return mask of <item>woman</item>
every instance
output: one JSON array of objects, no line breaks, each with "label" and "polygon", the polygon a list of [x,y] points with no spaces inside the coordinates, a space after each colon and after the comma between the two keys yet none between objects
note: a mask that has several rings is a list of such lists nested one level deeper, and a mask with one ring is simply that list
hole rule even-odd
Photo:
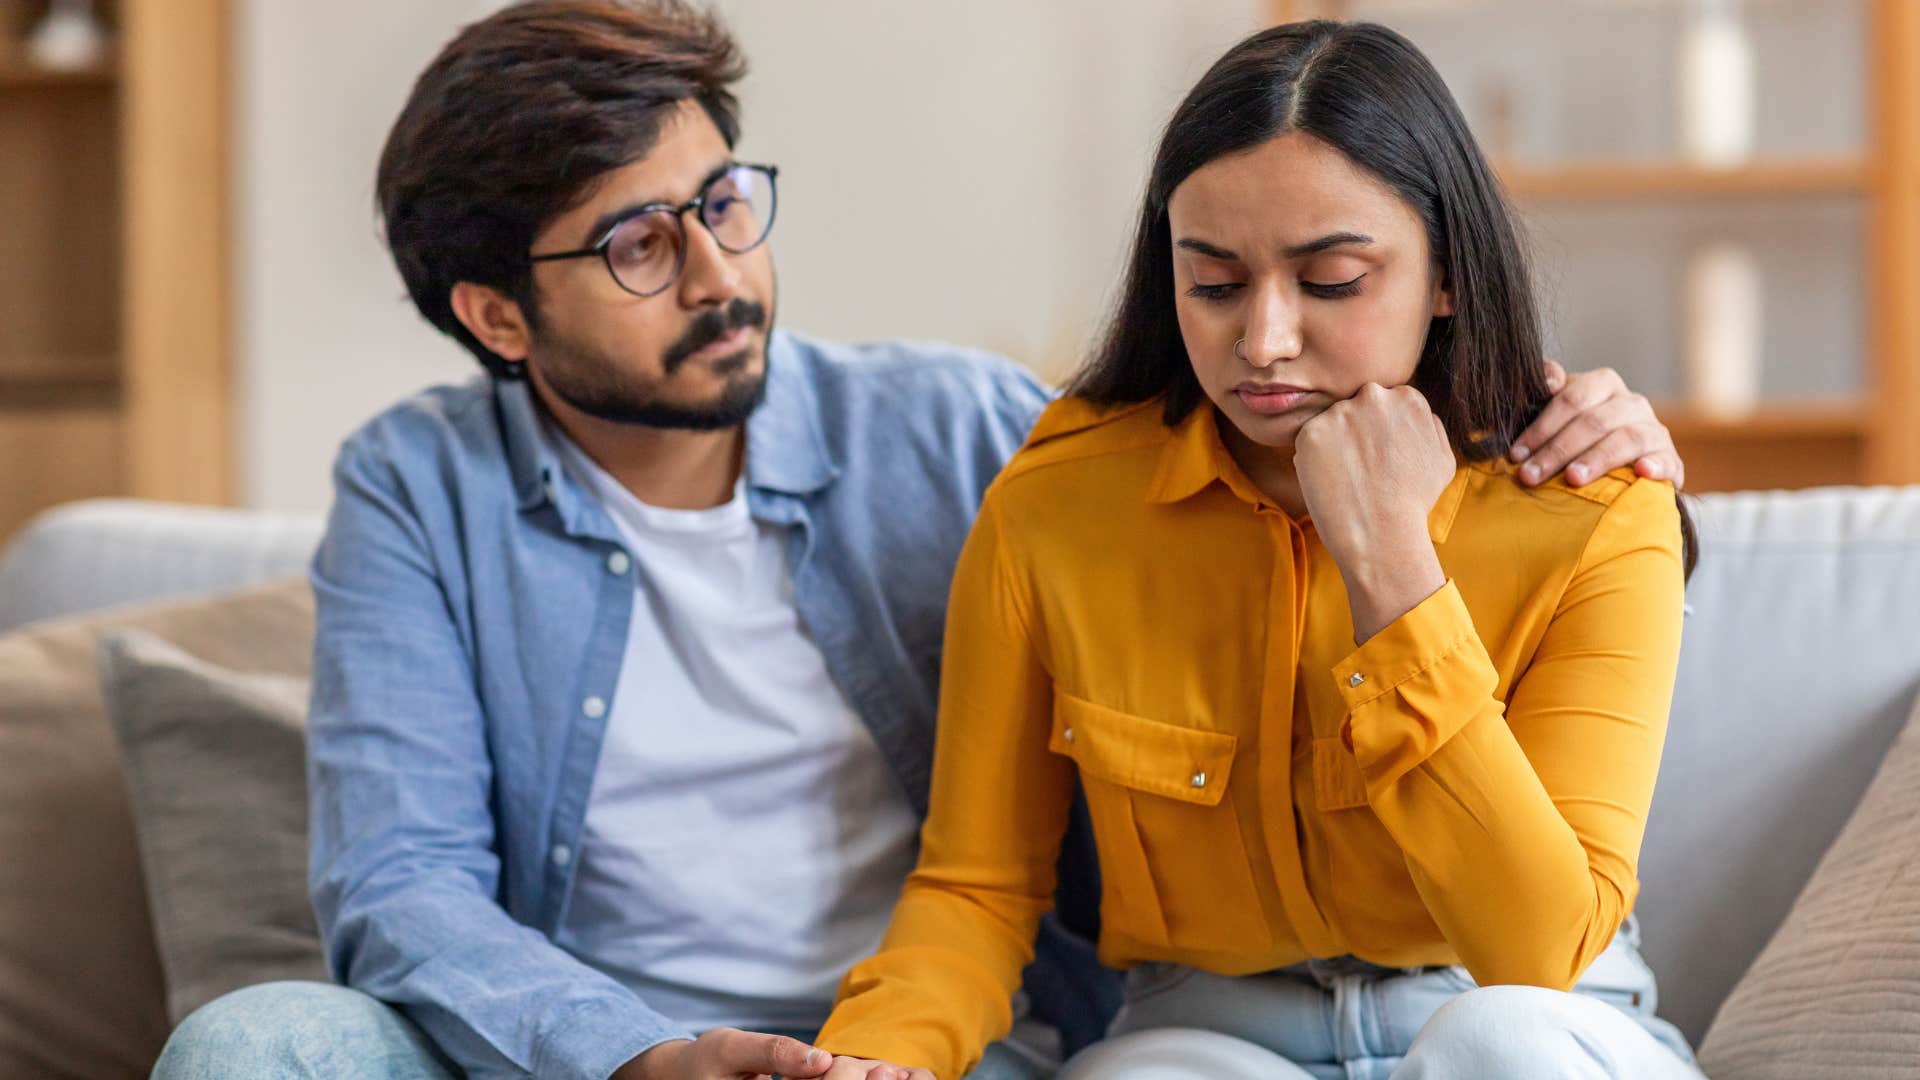
[{"label": "woman", "polygon": [[1220,59],[1174,114],[1156,159],[1125,286],[1104,346],[991,489],[958,566],[950,609],[933,799],[922,855],[879,954],[851,971],[819,1046],[857,1058],[830,1075],[906,1075],[881,1060],[957,1078],[1009,1024],[1009,1001],[1053,892],[1055,858],[1078,779],[1090,808],[1103,875],[1101,957],[1131,972],[1115,1035],[1068,1066],[1073,1075],[1184,1075],[1341,1076],[1698,1076],[1678,1035],[1651,1015],[1653,989],[1628,918],[1678,655],[1691,529],[1670,485],[1620,470],[1585,488],[1523,489],[1506,458],[1511,440],[1547,401],[1529,276],[1500,189],[1437,74],[1413,46],[1384,27],[1313,22],[1258,33]]}]

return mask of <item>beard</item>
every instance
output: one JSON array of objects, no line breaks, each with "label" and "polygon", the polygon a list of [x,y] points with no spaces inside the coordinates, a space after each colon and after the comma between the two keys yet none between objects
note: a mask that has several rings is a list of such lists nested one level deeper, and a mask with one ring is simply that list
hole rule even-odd
[{"label": "beard", "polygon": [[721,430],[743,424],[765,399],[767,359],[756,370],[753,365],[755,343],[712,361],[709,366],[724,382],[718,393],[699,403],[663,399],[659,390],[699,349],[742,327],[764,329],[770,342],[771,320],[763,304],[738,297],[726,305],[703,312],[663,354],[659,379],[635,377],[613,358],[592,347],[549,331],[534,334],[542,377],[555,394],[575,409],[604,421],[658,428],[703,431]]}]

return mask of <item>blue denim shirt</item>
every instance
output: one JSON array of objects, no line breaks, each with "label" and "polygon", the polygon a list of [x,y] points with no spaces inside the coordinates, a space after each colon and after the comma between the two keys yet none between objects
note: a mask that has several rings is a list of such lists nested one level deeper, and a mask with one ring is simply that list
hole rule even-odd
[{"label": "blue denim shirt", "polygon": [[[602,1078],[651,1044],[692,1033],[551,942],[567,904],[583,822],[636,592],[614,523],[553,457],[526,383],[481,379],[429,391],[384,413],[346,440],[335,467],[336,500],[312,570],[318,618],[310,728],[311,893],[335,978],[399,1006],[474,1075]],[[767,399],[747,424],[746,478],[752,515],[786,528],[797,608],[842,692],[870,729],[911,804],[923,813],[927,803],[944,613],[952,570],[983,493],[1050,398],[1026,372],[999,358],[946,347],[828,345],[779,331],[770,339]]]}]

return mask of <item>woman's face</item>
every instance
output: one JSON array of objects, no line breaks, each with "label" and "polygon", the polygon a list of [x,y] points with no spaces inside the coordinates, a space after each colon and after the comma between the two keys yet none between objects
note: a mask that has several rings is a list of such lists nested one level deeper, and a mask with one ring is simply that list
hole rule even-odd
[{"label": "woman's face", "polygon": [[1390,388],[1411,380],[1433,316],[1451,314],[1451,298],[1440,286],[1422,220],[1397,194],[1317,137],[1293,131],[1246,152],[1214,160],[1192,173],[1171,195],[1169,206],[1178,320],[1191,364],[1205,394],[1248,442],[1290,452],[1300,426],[1370,381]]}]

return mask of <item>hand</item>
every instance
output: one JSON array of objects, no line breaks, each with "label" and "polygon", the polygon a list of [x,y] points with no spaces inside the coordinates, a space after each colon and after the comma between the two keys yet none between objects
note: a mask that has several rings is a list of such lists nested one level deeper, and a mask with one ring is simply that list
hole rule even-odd
[{"label": "hand", "polygon": [[933,1073],[925,1069],[909,1069],[877,1061],[841,1056],[835,1058],[830,1069],[822,1080],[935,1080]]},{"label": "hand", "polygon": [[1568,484],[1580,486],[1615,468],[1632,465],[1641,477],[1671,480],[1676,489],[1684,487],[1684,464],[1674,447],[1669,430],[1659,422],[1645,396],[1630,391],[1617,372],[1609,368],[1570,374],[1559,364],[1549,359],[1546,363],[1548,385],[1555,395],[1537,419],[1515,440],[1511,456],[1516,463],[1525,462],[1518,475],[1521,482],[1530,486],[1548,480],[1565,468]]},{"label": "hand", "polygon": [[714,1029],[693,1040],[674,1040],[658,1044],[620,1067],[609,1080],[736,1080],[766,1077],[776,1074],[800,1080],[822,1077],[833,1062],[830,1054],[788,1037],[729,1029]]},{"label": "hand", "polygon": [[1368,383],[1351,398],[1338,402],[1303,425],[1295,439],[1294,469],[1308,513],[1323,543],[1343,574],[1353,612],[1356,640],[1362,642],[1433,594],[1446,582],[1427,530],[1427,517],[1456,472],[1457,463],[1443,425],[1422,394],[1408,385],[1388,389]]}]

